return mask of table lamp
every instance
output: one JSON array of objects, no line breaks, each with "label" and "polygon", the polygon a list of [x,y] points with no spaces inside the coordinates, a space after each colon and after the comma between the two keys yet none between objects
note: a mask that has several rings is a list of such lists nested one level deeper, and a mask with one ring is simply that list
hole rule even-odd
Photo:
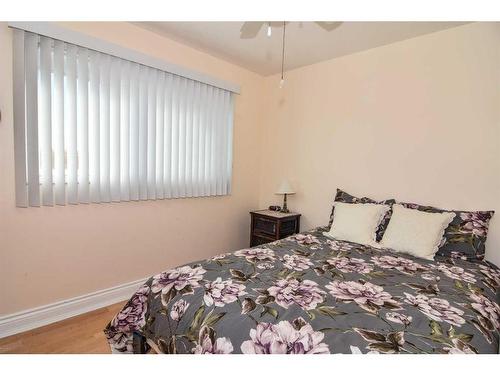
[{"label": "table lamp", "polygon": [[287,207],[287,195],[294,194],[295,194],[290,184],[287,180],[283,180],[281,184],[275,194],[283,195],[284,196],[283,205],[281,212],[285,213],[289,213],[290,212]]}]

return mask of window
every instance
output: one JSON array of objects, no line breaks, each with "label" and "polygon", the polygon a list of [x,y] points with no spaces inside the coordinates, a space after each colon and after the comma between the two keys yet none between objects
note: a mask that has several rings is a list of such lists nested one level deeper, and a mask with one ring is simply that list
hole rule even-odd
[{"label": "window", "polygon": [[229,194],[231,187],[232,155],[233,98],[231,91],[152,67],[87,48],[25,31],[15,30],[14,43],[14,71],[16,180],[17,206],[58,205],[221,195]]}]

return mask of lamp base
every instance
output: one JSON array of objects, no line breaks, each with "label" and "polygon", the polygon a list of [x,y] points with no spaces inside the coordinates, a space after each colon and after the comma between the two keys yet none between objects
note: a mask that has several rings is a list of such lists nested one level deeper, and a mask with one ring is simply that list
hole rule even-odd
[{"label": "lamp base", "polygon": [[279,211],[283,213],[288,213],[290,212],[287,207],[287,194],[284,194],[283,208]]}]

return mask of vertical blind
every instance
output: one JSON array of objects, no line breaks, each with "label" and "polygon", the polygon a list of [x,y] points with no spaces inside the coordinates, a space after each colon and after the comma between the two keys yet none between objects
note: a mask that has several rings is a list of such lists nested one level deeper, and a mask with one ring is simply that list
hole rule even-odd
[{"label": "vertical blind", "polygon": [[18,207],[56,205],[207,196],[229,194],[231,187],[232,157],[233,98],[230,91],[154,68],[51,38],[16,29],[14,33],[14,67],[16,198]]}]

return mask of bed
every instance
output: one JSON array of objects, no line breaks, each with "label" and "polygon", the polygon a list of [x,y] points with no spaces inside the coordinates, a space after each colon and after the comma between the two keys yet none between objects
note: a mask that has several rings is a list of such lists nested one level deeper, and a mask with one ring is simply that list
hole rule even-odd
[{"label": "bed", "polygon": [[318,228],[266,245],[218,255],[204,261],[191,263],[151,277],[132,297],[106,327],[105,333],[113,353],[143,353],[153,350],[160,353],[196,353],[200,354],[253,353],[333,354],[338,353],[499,353],[500,299],[500,269],[487,261],[472,261],[454,257],[437,257],[433,262],[408,255],[329,238],[323,234],[324,228]]}]

